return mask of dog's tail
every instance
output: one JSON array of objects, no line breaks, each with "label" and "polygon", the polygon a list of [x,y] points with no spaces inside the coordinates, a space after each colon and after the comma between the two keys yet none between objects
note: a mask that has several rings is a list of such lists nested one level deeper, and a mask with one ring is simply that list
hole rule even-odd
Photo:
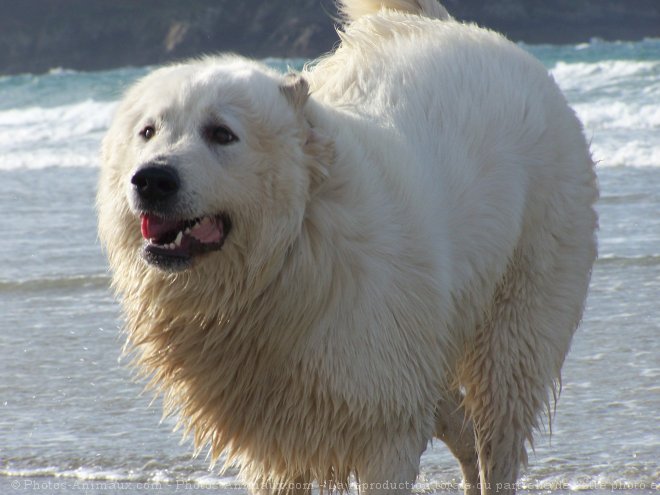
[{"label": "dog's tail", "polygon": [[339,8],[346,20],[348,24],[363,16],[376,13],[382,9],[386,9],[425,16],[442,20],[450,20],[452,18],[445,8],[436,0],[339,0]]}]

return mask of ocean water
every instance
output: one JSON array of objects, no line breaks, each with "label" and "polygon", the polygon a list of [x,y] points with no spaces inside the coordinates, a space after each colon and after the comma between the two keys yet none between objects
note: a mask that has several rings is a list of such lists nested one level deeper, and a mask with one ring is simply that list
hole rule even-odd
[{"label": "ocean water", "polygon": [[[119,310],[109,291],[107,267],[96,238],[94,200],[99,160],[99,145],[122,91],[149,68],[128,68],[91,73],[54,70],[44,75],[27,74],[0,78],[0,273],[0,493],[141,493],[149,490],[165,494],[205,488],[245,493],[232,470],[220,476],[203,457],[193,458],[191,443],[181,441],[172,419],[161,419],[160,402],[144,392],[120,357],[121,344]],[[597,206],[600,216],[600,257],[595,266],[585,317],[564,367],[563,389],[550,437],[548,431],[539,433],[521,482],[525,490],[653,493],[660,478],[660,40],[613,43],[597,41],[575,46],[524,46],[545,63],[582,119],[596,160],[602,196]],[[441,442],[434,442],[423,456],[418,491],[457,491],[461,472]],[[269,60],[273,66],[300,65],[300,61]]]}]

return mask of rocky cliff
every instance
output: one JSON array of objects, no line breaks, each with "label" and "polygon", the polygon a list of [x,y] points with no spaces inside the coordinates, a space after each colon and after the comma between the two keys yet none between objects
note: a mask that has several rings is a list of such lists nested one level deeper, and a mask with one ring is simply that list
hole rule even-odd
[{"label": "rocky cliff", "polygon": [[[4,0],[0,1],[0,74],[46,71],[54,67],[82,70],[95,70],[131,65],[136,66],[157,64],[173,59],[221,51],[232,51],[255,57],[313,57],[330,49],[337,40],[334,28],[336,12],[333,0]],[[637,39],[660,36],[660,0],[499,0],[488,2],[481,0],[445,0],[444,4],[455,17],[487,26],[504,33],[512,39],[535,43],[575,43],[595,37],[606,39]]]}]

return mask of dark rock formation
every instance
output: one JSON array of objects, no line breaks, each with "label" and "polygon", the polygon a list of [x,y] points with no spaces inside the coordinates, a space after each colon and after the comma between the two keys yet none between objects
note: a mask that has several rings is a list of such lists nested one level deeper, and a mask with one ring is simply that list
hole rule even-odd
[{"label": "dark rock formation", "polygon": [[[135,66],[159,64],[169,60],[222,51],[232,51],[255,57],[314,57],[332,48],[337,39],[334,29],[336,11],[332,0],[0,0],[0,74],[27,72],[43,72],[55,67],[83,70],[96,70],[130,65]],[[575,43],[595,37],[606,39],[637,39],[660,36],[660,2],[656,0],[500,0],[489,2],[481,0],[445,0],[444,4],[456,18],[476,22],[507,34],[510,38],[531,43]]]},{"label": "dark rock formation", "polygon": [[656,0],[495,0],[491,1],[475,0],[444,0],[444,4],[455,17],[472,21],[505,34],[511,39],[532,44],[571,44],[588,41],[593,38],[600,38],[604,40],[640,40],[646,37],[660,37],[660,2]]}]

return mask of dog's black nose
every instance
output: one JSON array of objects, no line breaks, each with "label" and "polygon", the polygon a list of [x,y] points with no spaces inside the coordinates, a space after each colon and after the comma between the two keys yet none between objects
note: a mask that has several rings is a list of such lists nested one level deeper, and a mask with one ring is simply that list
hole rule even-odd
[{"label": "dog's black nose", "polygon": [[131,182],[134,186],[138,194],[143,200],[154,201],[165,200],[177,193],[180,187],[180,180],[178,174],[174,168],[167,166],[157,166],[151,165],[140,169],[132,177]]}]

